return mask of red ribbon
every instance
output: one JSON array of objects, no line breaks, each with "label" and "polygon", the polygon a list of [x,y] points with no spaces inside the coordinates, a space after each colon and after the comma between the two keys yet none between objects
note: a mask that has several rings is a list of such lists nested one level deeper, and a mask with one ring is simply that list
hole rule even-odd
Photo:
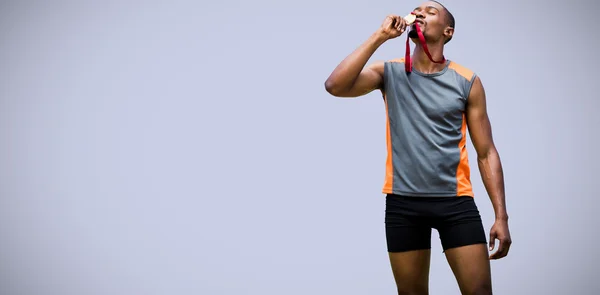
[{"label": "red ribbon", "polygon": [[[419,39],[420,43],[429,59],[431,61],[435,63],[445,63],[446,61],[445,57],[442,56],[442,60],[440,61],[434,61],[429,51],[423,34],[421,30],[419,25],[415,23],[414,26],[416,29]],[[410,52],[410,38],[408,32],[407,35],[406,45],[405,64],[405,68],[406,72],[410,73],[412,70],[412,62]],[[413,11],[411,14],[415,14]]]}]

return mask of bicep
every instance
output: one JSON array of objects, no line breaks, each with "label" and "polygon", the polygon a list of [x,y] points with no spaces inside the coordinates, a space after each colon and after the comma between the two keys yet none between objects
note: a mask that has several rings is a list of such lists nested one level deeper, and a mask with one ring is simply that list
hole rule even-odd
[{"label": "bicep", "polygon": [[364,95],[381,88],[383,84],[383,80],[384,62],[376,62],[364,68],[358,76],[350,89],[349,89],[338,96],[345,97],[356,97]]},{"label": "bicep", "polygon": [[494,146],[492,136],[491,124],[487,112],[486,98],[484,89],[480,79],[476,76],[467,101],[467,108],[466,115],[469,132],[474,148],[479,156],[485,156]]}]

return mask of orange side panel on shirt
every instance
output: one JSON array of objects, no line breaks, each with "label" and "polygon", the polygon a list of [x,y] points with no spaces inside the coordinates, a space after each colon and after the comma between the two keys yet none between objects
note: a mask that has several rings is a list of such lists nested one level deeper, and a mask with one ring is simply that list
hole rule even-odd
[{"label": "orange side panel on shirt", "polygon": [[462,138],[459,143],[460,155],[460,161],[458,166],[456,175],[457,179],[457,196],[469,196],[473,197],[472,187],[470,181],[470,170],[468,160],[466,141],[467,138],[466,133],[467,127],[466,118],[463,113],[463,121],[461,130]]},{"label": "orange side panel on shirt", "polygon": [[391,139],[390,126],[388,108],[387,99],[384,93],[384,98],[386,113],[386,135],[387,153],[385,179],[383,190],[383,193],[392,194],[393,186],[393,173],[392,150],[392,143]]}]

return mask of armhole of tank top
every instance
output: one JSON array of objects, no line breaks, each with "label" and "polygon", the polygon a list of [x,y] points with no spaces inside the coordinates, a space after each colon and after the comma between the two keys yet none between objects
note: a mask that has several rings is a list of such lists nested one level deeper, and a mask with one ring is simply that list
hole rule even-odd
[{"label": "armhole of tank top", "polygon": [[388,61],[384,61],[383,68],[384,66],[382,78],[382,82],[380,86],[380,91],[382,95],[382,98],[385,102],[386,96],[386,90],[385,92],[386,85],[386,81],[388,73]]},{"label": "armhole of tank top", "polygon": [[397,59],[393,59],[385,61],[384,62],[383,81],[383,83],[381,91],[384,98],[385,100],[386,91],[385,93],[386,83],[389,79],[390,72],[389,72],[394,63],[398,63],[403,64],[405,59],[403,58],[395,58]]},{"label": "armhole of tank top", "polygon": [[388,69],[389,61],[384,61],[383,68],[384,66],[383,73],[383,77],[385,83],[385,80],[388,74]]},{"label": "armhole of tank top", "polygon": [[472,87],[477,76],[477,75],[474,71],[470,80],[471,81],[467,80],[466,86],[465,100],[468,102]]}]

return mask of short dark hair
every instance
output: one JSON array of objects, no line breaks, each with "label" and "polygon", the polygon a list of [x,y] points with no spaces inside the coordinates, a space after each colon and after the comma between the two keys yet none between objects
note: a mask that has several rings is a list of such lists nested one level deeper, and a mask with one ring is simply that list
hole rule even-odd
[{"label": "short dark hair", "polygon": [[[441,3],[437,1],[431,1],[440,5],[445,10],[446,20],[446,24],[450,27],[454,29],[455,27],[455,19],[452,13]],[[452,36],[447,40],[446,39],[445,44],[449,42],[452,38]]]}]

